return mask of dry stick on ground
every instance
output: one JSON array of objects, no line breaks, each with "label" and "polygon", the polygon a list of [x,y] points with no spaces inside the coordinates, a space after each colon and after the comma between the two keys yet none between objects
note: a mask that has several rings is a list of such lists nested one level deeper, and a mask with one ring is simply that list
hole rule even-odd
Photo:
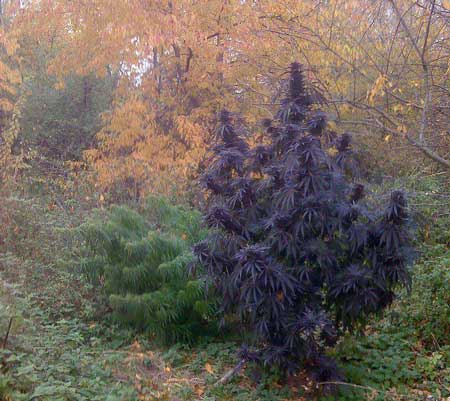
[{"label": "dry stick on ground", "polygon": [[7,343],[11,328],[13,320],[13,317],[11,317],[9,321],[9,322],[6,334],[3,340],[3,344],[2,345],[4,350],[6,347]]},{"label": "dry stick on ground", "polygon": [[[336,381],[325,381],[327,382],[322,382],[316,383],[317,386],[330,385],[338,385],[351,387],[360,389],[372,392],[374,394],[379,394],[383,393],[388,396],[389,391],[379,390],[375,388],[369,386],[365,386],[351,383]],[[410,400],[410,396],[398,394],[395,394],[395,398],[405,399]]]},{"label": "dry stick on ground", "polygon": [[231,369],[221,378],[214,384],[215,386],[224,384],[231,380],[235,375],[239,373],[244,366],[247,361],[246,359],[242,359],[235,367]]}]

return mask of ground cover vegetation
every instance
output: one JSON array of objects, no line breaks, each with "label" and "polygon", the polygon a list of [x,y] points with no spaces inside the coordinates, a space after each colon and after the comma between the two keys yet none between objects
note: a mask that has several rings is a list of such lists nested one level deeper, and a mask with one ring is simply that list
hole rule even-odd
[{"label": "ground cover vegetation", "polygon": [[[251,362],[227,382],[216,384],[240,361],[236,352],[246,338],[225,332],[192,345],[163,345],[152,337],[114,319],[105,298],[82,278],[82,273],[73,256],[66,253],[64,247],[55,248],[44,245],[67,240],[66,234],[73,222],[57,208],[30,207],[37,199],[24,204],[10,198],[9,219],[21,223],[21,236],[19,240],[14,224],[7,225],[12,233],[16,231],[13,243],[25,246],[8,247],[11,251],[1,255],[2,300],[1,319],[2,341],[11,317],[13,322],[6,346],[2,352],[2,397],[13,400],[29,399],[36,389],[42,393],[38,399],[47,400],[61,399],[160,400],[172,399],[191,400],[244,400],[253,399],[268,400],[311,399],[317,396],[316,389],[300,375],[283,382],[276,373],[262,375]],[[339,399],[421,400],[428,397],[440,400],[449,396],[449,371],[450,345],[448,341],[450,308],[446,298],[450,284],[448,274],[448,249],[449,235],[446,220],[449,205],[441,200],[443,181],[435,176],[420,181],[412,177],[408,180],[396,180],[390,185],[394,188],[401,186],[409,193],[409,201],[417,207],[426,222],[417,231],[418,258],[414,266],[411,293],[402,290],[393,305],[382,318],[373,318],[362,334],[346,334],[335,347],[327,352],[327,356],[334,358],[345,380],[337,389]],[[50,222],[55,227],[55,219],[66,229],[44,231],[43,227]],[[374,197],[382,196],[374,186]]]}]

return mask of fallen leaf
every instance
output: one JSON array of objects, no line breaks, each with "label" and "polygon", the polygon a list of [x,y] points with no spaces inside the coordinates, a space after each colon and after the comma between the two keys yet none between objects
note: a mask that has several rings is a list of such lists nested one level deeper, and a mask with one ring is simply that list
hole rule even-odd
[{"label": "fallen leaf", "polygon": [[199,396],[202,396],[204,393],[204,387],[202,386],[195,386],[195,391],[194,389],[195,393]]},{"label": "fallen leaf", "polygon": [[207,363],[205,365],[205,369],[208,373],[213,374],[214,372],[212,367],[211,364]]}]

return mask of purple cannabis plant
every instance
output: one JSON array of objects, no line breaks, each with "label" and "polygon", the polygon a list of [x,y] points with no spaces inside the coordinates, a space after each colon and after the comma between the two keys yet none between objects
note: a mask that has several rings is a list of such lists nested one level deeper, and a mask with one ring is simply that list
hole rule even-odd
[{"label": "purple cannabis plant", "polygon": [[295,62],[289,69],[289,86],[275,119],[263,121],[266,134],[262,144],[251,147],[233,124],[233,115],[227,111],[221,111],[211,152],[212,156],[202,180],[208,196],[208,207],[204,218],[212,233],[193,248],[221,302],[223,315],[238,317],[243,329],[253,337],[252,351],[247,347],[243,353],[267,366],[279,368],[282,372],[293,373],[304,368],[310,369],[312,376],[324,381],[336,380],[339,376],[335,362],[324,355],[327,348],[334,345],[341,334],[366,323],[370,317],[383,310],[393,302],[395,288],[409,285],[408,262],[409,244],[407,227],[408,215],[405,195],[400,191],[393,192],[386,210],[380,210],[365,200],[366,187],[350,178],[357,167],[349,133],[339,137],[327,131],[326,114],[319,110],[308,90],[301,66]]}]

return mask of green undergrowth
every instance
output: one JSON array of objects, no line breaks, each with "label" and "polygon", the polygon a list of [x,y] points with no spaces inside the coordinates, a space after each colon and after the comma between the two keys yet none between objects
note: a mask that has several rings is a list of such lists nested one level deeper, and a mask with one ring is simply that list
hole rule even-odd
[{"label": "green undergrowth", "polygon": [[[0,258],[0,333],[6,333],[9,319],[14,318],[6,348],[1,351],[0,400],[66,401],[99,400],[112,401],[165,400],[284,400],[291,390],[278,384],[275,377],[267,378],[257,386],[242,372],[227,385],[213,385],[236,363],[235,352],[236,343],[231,341],[208,341],[193,347],[178,345],[167,348],[157,346],[148,336],[136,334],[102,322],[102,317],[95,314],[99,303],[92,296],[92,289],[81,282],[74,282],[74,274],[28,262],[9,254],[3,254]],[[75,296],[77,290],[83,295]]]},{"label": "green undergrowth", "polygon": [[113,401],[133,399],[135,391],[131,383],[121,383],[115,376],[115,372],[120,366],[122,356],[111,351],[114,345],[113,333],[88,320],[93,309],[88,298],[78,294],[78,300],[70,295],[77,288],[82,290],[84,286],[74,286],[73,276],[37,265],[25,262],[10,255],[3,255],[0,260],[1,274],[0,301],[0,311],[1,333],[6,333],[9,321],[12,317],[12,325],[6,348],[1,351],[1,378],[2,398],[16,401],[25,400],[108,400]]},{"label": "green undergrowth", "polygon": [[[304,390],[302,386],[308,387],[309,383],[301,378],[283,386],[277,377],[251,373],[251,368],[241,372],[225,385],[214,385],[237,362],[235,352],[236,343],[232,341],[209,341],[193,347],[178,345],[168,348],[158,348],[147,336],[135,336],[130,332],[124,332],[94,320],[89,321],[88,301],[80,307],[72,305],[68,299],[64,309],[74,316],[61,319],[50,314],[53,290],[48,292],[49,299],[41,292],[24,298],[15,285],[6,287],[2,295],[2,305],[8,305],[1,309],[2,332],[9,316],[15,316],[12,335],[3,356],[7,356],[3,381],[14,400],[20,400],[43,391],[37,400],[187,400],[229,401],[234,400],[286,400],[311,399],[312,390]],[[413,325],[404,321],[400,304],[382,321],[372,326],[364,338],[347,337],[335,351],[350,385],[339,385],[339,400],[424,400],[444,400],[449,394],[449,347],[443,344],[438,347],[423,342]],[[11,301],[11,291],[16,301]]]},{"label": "green undergrowth", "polygon": [[[426,181],[413,179],[404,185],[410,192],[410,201],[416,209],[418,257],[414,267],[412,293],[404,292],[383,318],[372,322],[363,336],[347,335],[333,352],[348,383],[335,384],[338,394],[332,397],[320,396],[321,385],[314,389],[308,380],[300,375],[283,384],[276,375],[263,374],[248,367],[234,376],[224,385],[215,383],[238,363],[235,353],[236,341],[228,336],[204,340],[194,346],[176,344],[170,347],[157,345],[149,335],[118,327],[105,317],[110,313],[109,308],[75,268],[66,247],[78,243],[67,236],[66,230],[81,222],[75,209],[73,216],[65,210],[46,208],[39,216],[39,208],[18,200],[10,201],[17,208],[2,220],[10,223],[12,229],[1,237],[0,246],[0,343],[2,343],[11,317],[12,326],[6,347],[0,351],[0,400],[69,401],[89,400],[130,401],[210,401],[329,400],[446,401],[450,396],[450,249],[448,190],[440,180],[430,179]],[[178,236],[191,235],[183,229],[177,232],[186,223],[180,222],[170,227],[174,218],[154,199],[139,209],[152,230],[171,231]],[[194,226],[192,236],[198,228]]]},{"label": "green undergrowth", "polygon": [[450,395],[450,231],[448,222],[450,218],[449,189],[446,180],[435,176],[426,179],[415,177],[395,181],[394,186],[403,185],[408,193],[415,224],[417,259],[412,271],[413,281],[411,293],[403,291],[394,305],[382,319],[372,323],[364,336],[349,336],[333,351],[339,359],[349,385],[340,385],[340,399],[345,400],[447,400]]}]

